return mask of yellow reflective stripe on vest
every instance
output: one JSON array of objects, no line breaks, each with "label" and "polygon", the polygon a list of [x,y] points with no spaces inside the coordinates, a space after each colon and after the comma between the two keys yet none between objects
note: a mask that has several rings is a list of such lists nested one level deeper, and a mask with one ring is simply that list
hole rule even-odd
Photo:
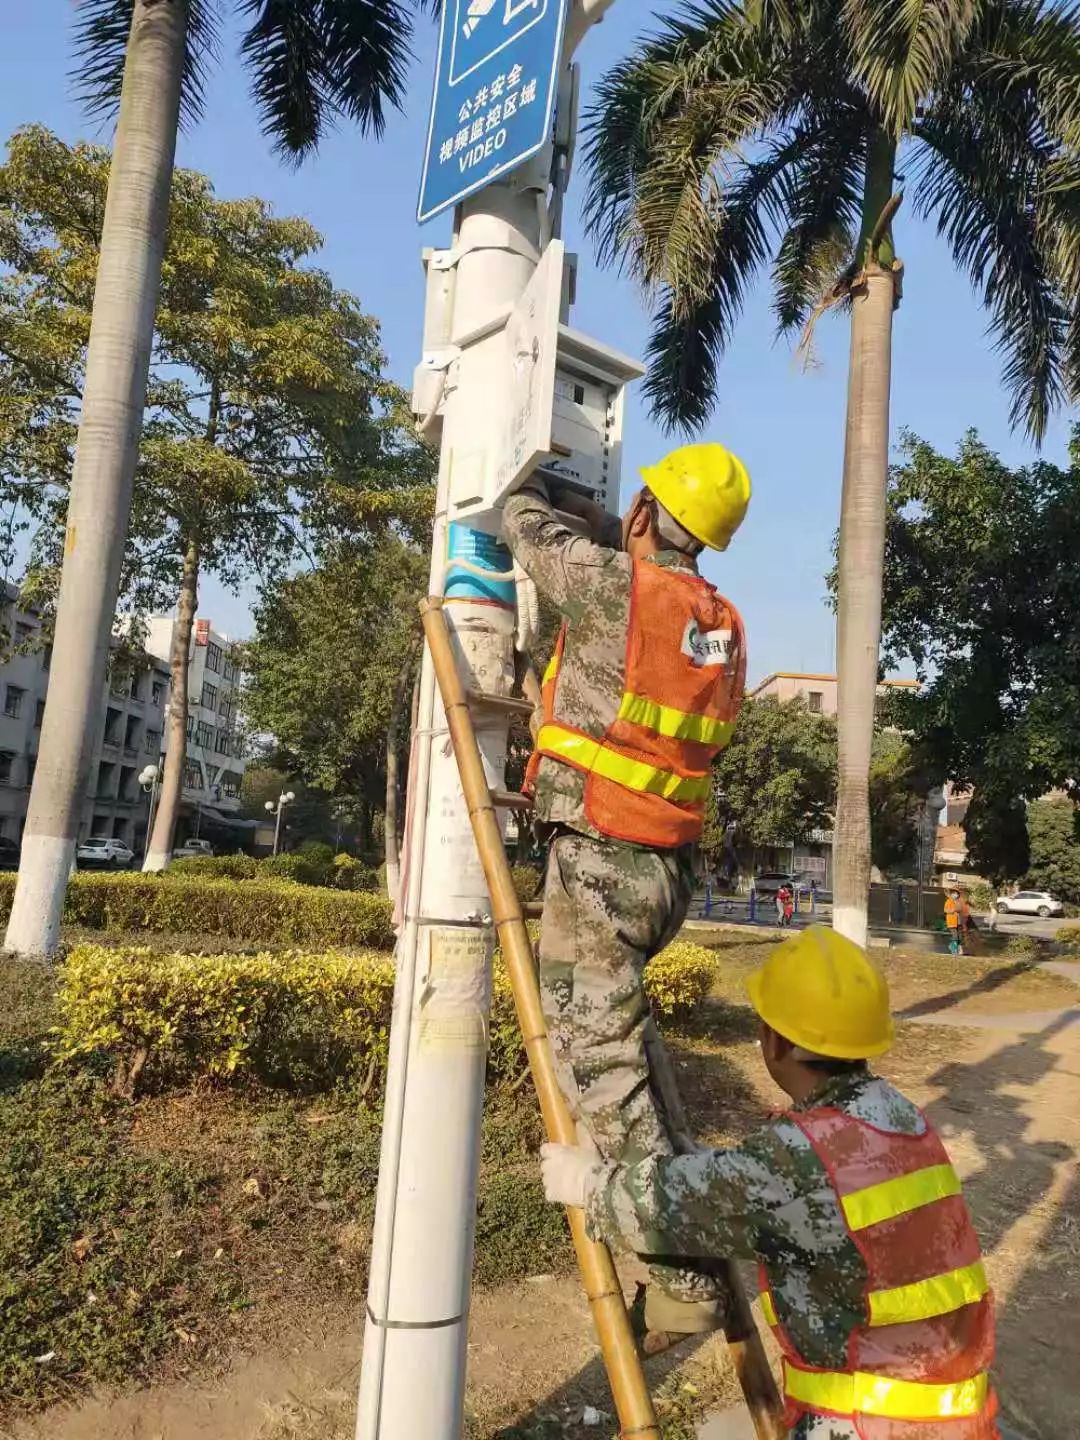
[{"label": "yellow reflective stripe on vest", "polygon": [[559,671],[560,653],[558,646],[556,648],[551,657],[544,672],[541,683],[544,685],[555,679]]},{"label": "yellow reflective stripe on vest", "polygon": [[961,1190],[960,1180],[950,1164],[941,1164],[922,1169],[842,1196],[841,1202],[847,1223],[854,1232],[950,1196],[957,1195]]},{"label": "yellow reflective stripe on vest", "polygon": [[785,1361],[784,1370],[785,1390],[788,1397],[812,1409],[844,1416],[863,1414],[902,1420],[932,1420],[975,1416],[984,1408],[989,1391],[989,1376],[985,1371],[964,1381],[940,1385],[900,1380],[864,1372],[814,1372],[802,1370]]},{"label": "yellow reflective stripe on vest", "polygon": [[775,1307],[771,1292],[767,1290],[763,1290],[760,1295],[762,1311],[767,1324],[772,1327],[776,1327],[779,1323],[778,1316]]},{"label": "yellow reflective stripe on vest", "polygon": [[870,1325],[875,1327],[913,1322],[947,1314],[980,1300],[987,1292],[989,1287],[983,1263],[977,1263],[902,1286],[869,1293]]},{"label": "yellow reflective stripe on vest", "polygon": [[543,754],[557,758],[633,790],[656,795],[684,804],[702,803],[708,794],[710,776],[685,777],[624,756],[604,746],[600,741],[556,725],[542,726],[537,741],[537,749]]},{"label": "yellow reflective stripe on vest", "polygon": [[618,713],[618,718],[641,726],[666,737],[695,741],[722,748],[728,744],[734,729],[734,721],[723,721],[673,708],[645,697],[624,692]]}]

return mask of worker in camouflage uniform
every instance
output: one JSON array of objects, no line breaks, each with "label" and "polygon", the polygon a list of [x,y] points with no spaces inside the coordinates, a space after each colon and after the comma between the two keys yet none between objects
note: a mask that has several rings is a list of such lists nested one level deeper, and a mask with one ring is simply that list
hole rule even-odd
[{"label": "worker in camouflage uniform", "polygon": [[[744,690],[746,650],[739,614],[697,573],[697,556],[706,546],[723,550],[741,521],[749,499],[749,480],[740,462],[718,445],[684,447],[650,470],[622,521],[567,490],[555,496],[560,510],[583,520],[588,536],[570,528],[553,507],[543,481],[533,480],[504,507],[504,532],[517,560],[565,618],[554,655],[543,680],[543,719],[526,779],[541,836],[550,840],[540,952],[541,990],[557,1068],[576,1116],[604,1157],[629,1162],[691,1144],[671,1065],[653,1023],[643,985],[644,964],[676,935],[685,917],[694,886],[693,846],[700,837],[711,760],[730,737]],[[717,1266],[653,1263],[644,1314],[646,1351],[665,1349],[674,1337],[713,1328],[723,1320],[724,1285]]]},{"label": "worker in camouflage uniform", "polygon": [[893,1038],[886,981],[858,947],[830,930],[815,927],[780,944],[748,982],[751,1000],[760,1018],[762,1055],[771,1076],[792,1104],[738,1147],[674,1156],[664,1151],[634,1164],[609,1164],[581,1147],[543,1146],[544,1184],[549,1200],[584,1207],[590,1232],[643,1253],[716,1254],[759,1260],[763,1310],[783,1353],[786,1420],[796,1440],[997,1440],[996,1403],[988,1374],[994,1351],[993,1306],[977,1238],[944,1146],[920,1110],[867,1066],[866,1059],[887,1051]]}]

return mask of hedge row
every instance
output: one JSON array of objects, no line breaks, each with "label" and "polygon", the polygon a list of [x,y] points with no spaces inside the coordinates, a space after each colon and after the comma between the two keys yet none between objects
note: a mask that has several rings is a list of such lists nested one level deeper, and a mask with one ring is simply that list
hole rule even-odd
[{"label": "hedge row", "polygon": [[311,886],[351,891],[356,890],[374,891],[380,888],[376,870],[344,853],[335,855],[331,846],[314,846],[259,859],[243,853],[214,856],[199,856],[173,861],[168,872],[171,876],[185,878],[226,878],[235,880],[284,879]]},{"label": "hedge row", "polygon": [[[367,892],[344,892],[308,887],[285,881],[243,881],[135,874],[106,875],[86,873],[73,876],[68,886],[64,914],[66,923],[102,930],[194,934],[248,941],[252,944],[392,948],[394,940],[390,904],[386,897]],[[15,880],[14,874],[0,874],[0,919],[10,910]]]},{"label": "hedge row", "polygon": [[[58,991],[59,1022],[54,1033],[54,1052],[65,1061],[103,1051],[113,1061],[117,1091],[132,1095],[147,1068],[162,1083],[206,1074],[225,1079],[249,1077],[295,1089],[322,1088],[344,1077],[359,1076],[367,1089],[381,1079],[386,1065],[394,976],[393,964],[385,954],[302,953],[189,955],[85,945],[75,947],[60,969]],[[706,948],[679,941],[652,961],[646,971],[646,987],[657,1011],[668,1016],[688,1012],[706,996],[715,974],[715,956]],[[494,1080],[514,1079],[525,1064],[509,984],[497,956],[490,1030],[489,1069]]]}]

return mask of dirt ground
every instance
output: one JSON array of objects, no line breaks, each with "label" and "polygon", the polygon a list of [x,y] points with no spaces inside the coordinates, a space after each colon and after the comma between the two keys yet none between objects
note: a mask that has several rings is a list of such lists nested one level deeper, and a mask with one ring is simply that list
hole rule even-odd
[{"label": "dirt ground", "polygon": [[[1030,1440],[1071,1440],[1080,1406],[1080,1166],[1080,991],[1061,976],[930,956],[906,969],[896,956],[888,962],[899,1007],[910,1014],[881,1070],[925,1106],[962,1172],[998,1299],[999,1345],[996,1375],[1005,1417]],[[124,1396],[106,1395],[0,1430],[7,1440],[288,1440],[352,1440],[360,1333],[359,1316],[334,1306],[283,1313],[276,1341],[253,1354],[222,1357],[219,1373],[194,1375]],[[469,1440],[610,1437],[616,1428],[607,1413],[599,1426],[579,1426],[586,1404],[610,1412],[610,1401],[595,1353],[585,1307],[574,1278],[539,1275],[518,1286],[475,1295],[471,1326],[469,1384]],[[704,1137],[731,1141],[746,1133],[777,1100],[756,1051],[749,1012],[720,1005],[675,1047],[685,1093]],[[722,1343],[710,1338],[679,1358],[650,1362],[650,1377],[674,1435],[692,1435],[676,1417],[736,1399],[735,1386]]]}]

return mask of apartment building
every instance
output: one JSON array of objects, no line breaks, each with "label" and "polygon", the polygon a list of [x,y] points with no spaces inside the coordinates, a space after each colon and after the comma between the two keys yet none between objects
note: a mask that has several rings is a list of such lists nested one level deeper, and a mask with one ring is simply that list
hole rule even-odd
[{"label": "apartment building", "polygon": [[[239,716],[241,673],[233,642],[213,628],[210,619],[196,619],[189,654],[188,687],[187,746],[178,839],[195,833],[225,840],[225,832],[236,831],[241,787],[245,766]],[[174,616],[158,616],[148,621],[147,650],[168,668],[176,622]]]},{"label": "apartment building", "polygon": [[[79,839],[112,835],[138,851],[143,846],[150,798],[139,785],[138,776],[147,764],[156,762],[160,752],[168,685],[168,669],[155,656],[115,653],[103,689],[95,726],[87,792],[80,819]],[[40,616],[18,605],[18,588],[5,582],[0,593],[0,605],[13,654],[0,665],[0,835],[17,840],[22,836],[37,757],[51,665],[51,648],[43,634]]]},{"label": "apartment building", "polygon": [[[797,699],[804,700],[810,713],[835,716],[837,712],[838,680],[836,675],[798,672],[774,672],[747,693],[753,698],[774,698],[781,702]],[[890,678],[881,681],[878,686],[879,696],[898,690],[918,689],[918,681],[898,678]]]}]

